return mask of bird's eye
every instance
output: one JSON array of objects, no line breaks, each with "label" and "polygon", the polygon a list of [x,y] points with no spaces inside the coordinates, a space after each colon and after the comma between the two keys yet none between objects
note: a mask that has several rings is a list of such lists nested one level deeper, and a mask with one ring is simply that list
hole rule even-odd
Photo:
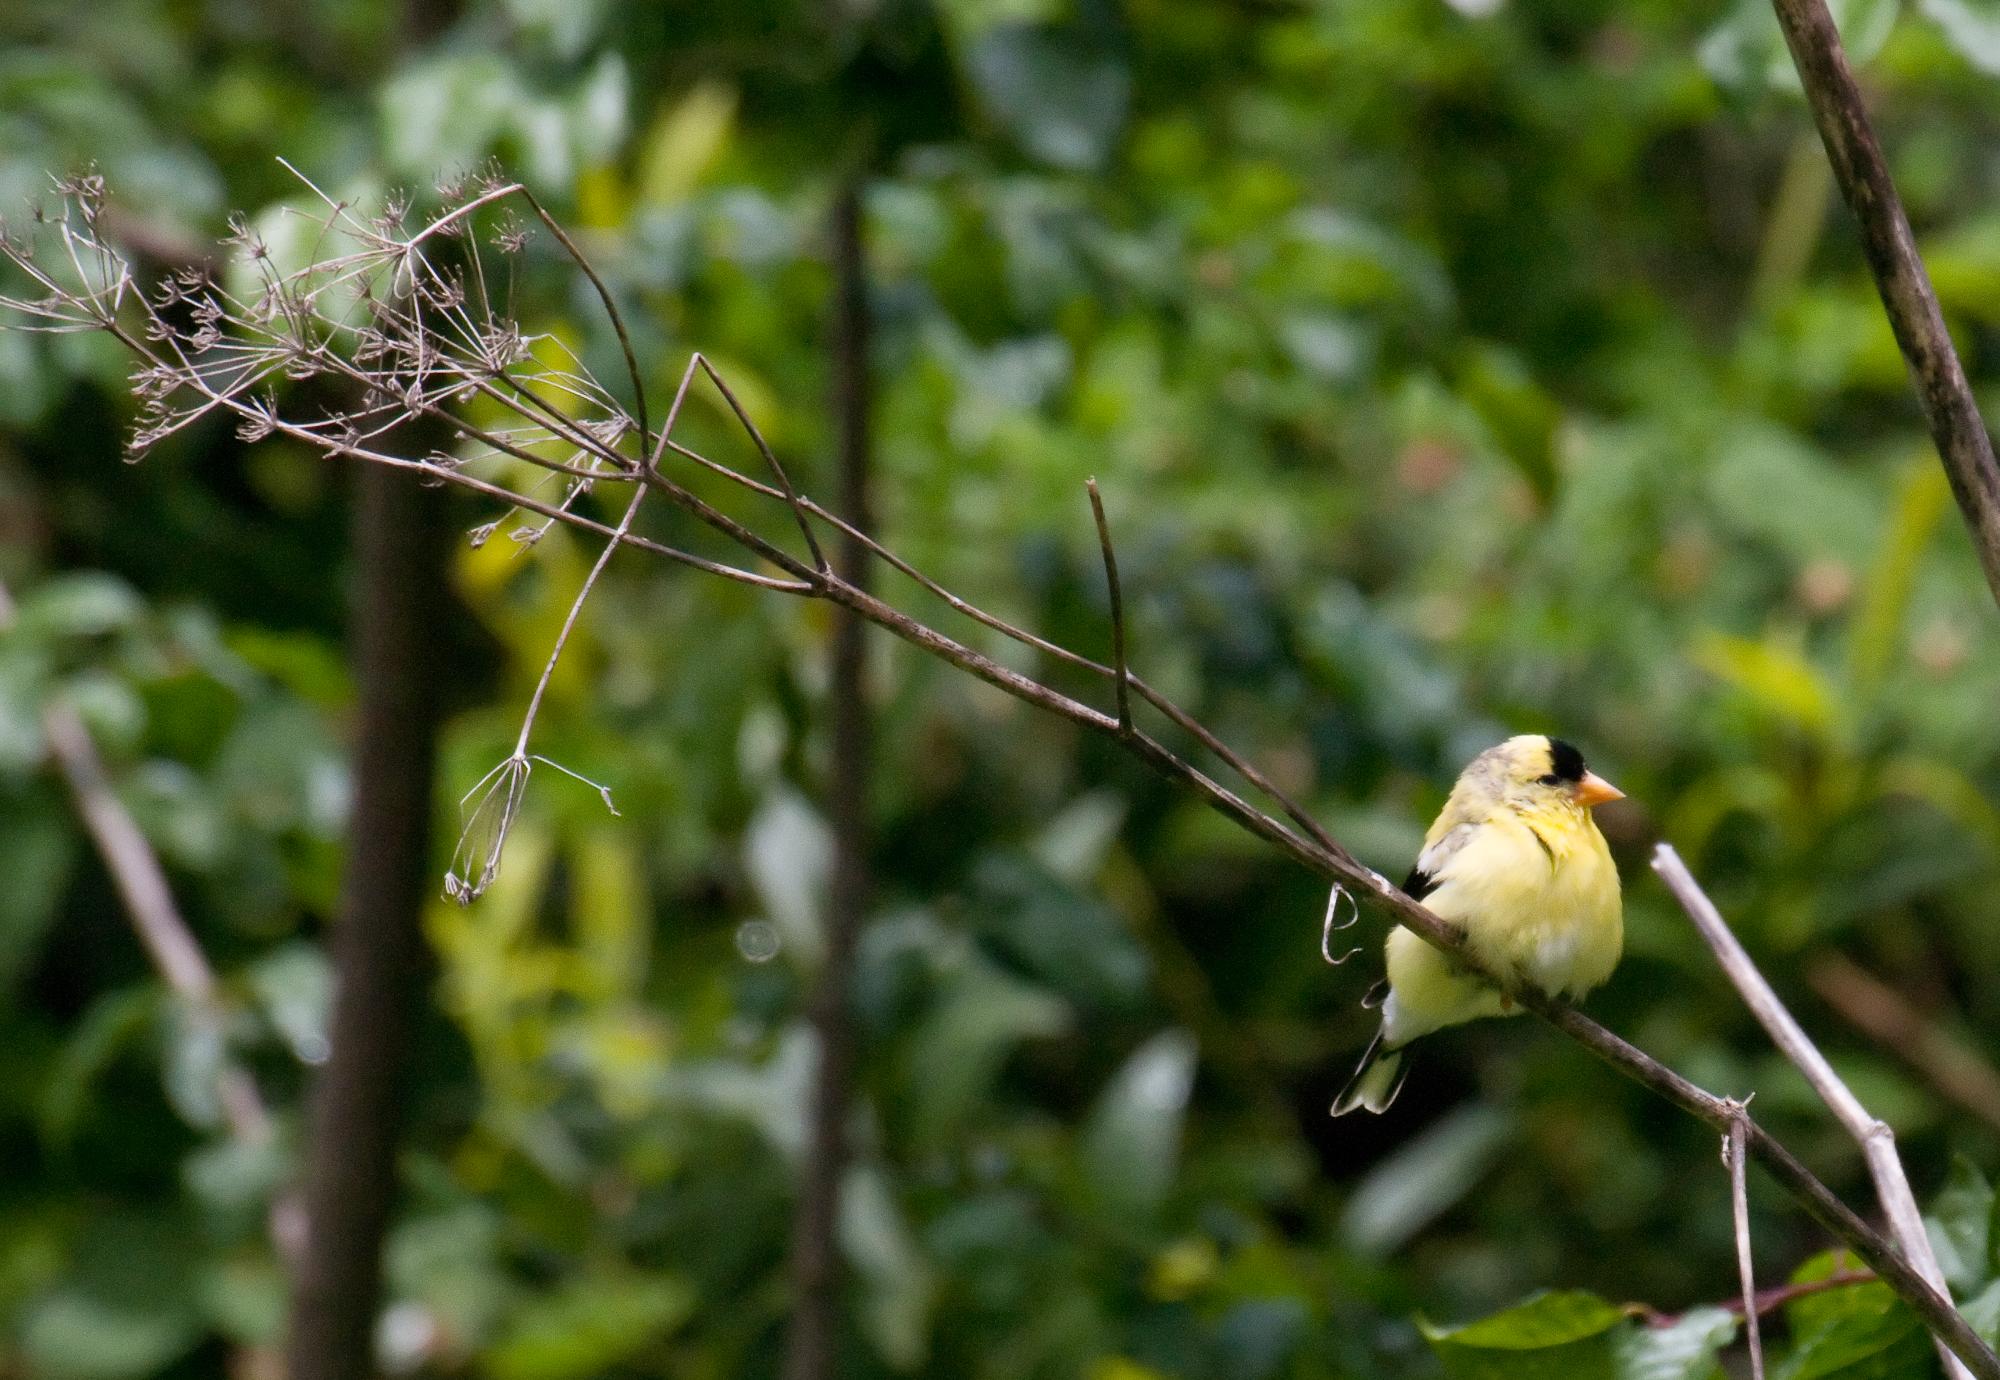
[{"label": "bird's eye", "polygon": [[1551,772],[1538,778],[1538,784],[1551,787],[1558,785],[1561,779],[1556,773]]}]

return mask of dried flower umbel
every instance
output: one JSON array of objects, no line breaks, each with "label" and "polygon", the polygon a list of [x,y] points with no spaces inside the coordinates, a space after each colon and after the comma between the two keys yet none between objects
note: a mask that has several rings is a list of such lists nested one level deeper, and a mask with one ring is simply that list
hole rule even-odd
[{"label": "dried flower umbel", "polygon": [[[800,593],[807,585],[725,565],[631,535],[642,499],[662,484],[652,476],[666,433],[649,431],[642,382],[627,341],[629,407],[554,336],[527,332],[512,314],[513,262],[531,244],[531,225],[502,202],[520,201],[590,276],[617,320],[609,292],[527,190],[490,172],[445,188],[449,204],[415,231],[404,229],[410,206],[398,197],[369,217],[299,177],[321,206],[312,220],[314,249],[304,263],[286,269],[253,223],[234,216],[223,244],[234,271],[182,266],[167,275],[149,297],[136,291],[129,264],[97,233],[105,186],[93,175],[56,183],[57,211],[33,214],[25,236],[0,238],[0,251],[37,291],[0,297],[20,328],[44,332],[107,331],[138,356],[131,384],[140,408],[126,450],[131,461],[211,414],[234,416],[237,436],[249,443],[280,435],[338,457],[412,470],[419,482],[456,484],[505,503],[505,511],[469,533],[475,547],[502,530],[525,552],[560,521],[607,538],[544,666],[513,752],[468,792],[445,891],[468,903],[492,884],[534,765],[543,764],[592,786],[612,808],[609,789],[529,749],[533,727],[552,673],[584,603],[618,545],[631,544],[733,579]],[[607,481],[629,490],[620,522],[612,527],[578,513],[578,505]],[[415,453],[404,439],[418,420],[448,426],[458,446]],[[506,420],[488,428],[466,421],[462,406],[477,397]],[[309,415],[295,384],[340,400]],[[671,428],[699,366],[690,363],[666,424]],[[508,257],[504,276],[489,272],[489,250]]]}]

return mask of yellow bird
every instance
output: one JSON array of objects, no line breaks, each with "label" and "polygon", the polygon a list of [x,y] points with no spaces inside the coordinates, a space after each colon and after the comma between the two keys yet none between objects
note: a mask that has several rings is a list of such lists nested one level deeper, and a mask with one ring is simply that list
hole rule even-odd
[{"label": "yellow bird", "polygon": [[[1588,769],[1578,749],[1561,739],[1521,734],[1482,753],[1465,768],[1426,840],[1403,890],[1465,934],[1467,946],[1483,967],[1508,981],[1556,996],[1579,997],[1608,979],[1622,950],[1621,894],[1616,868],[1590,810],[1624,794]],[[1462,968],[1412,931],[1399,926],[1385,940],[1387,976],[1365,1001],[1381,1007],[1381,1028],[1331,1110],[1337,1117],[1361,1107],[1377,1113],[1387,1110],[1403,1083],[1402,1051],[1411,1041],[1443,1027],[1517,1010],[1499,989]]]}]

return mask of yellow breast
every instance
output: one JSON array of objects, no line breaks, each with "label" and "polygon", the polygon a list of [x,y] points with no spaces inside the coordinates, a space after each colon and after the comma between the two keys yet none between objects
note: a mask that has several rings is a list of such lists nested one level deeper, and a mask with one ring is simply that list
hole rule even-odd
[{"label": "yellow breast", "polygon": [[1489,814],[1438,870],[1438,886],[1424,902],[1434,913],[1461,926],[1475,955],[1489,968],[1554,995],[1579,996],[1608,979],[1622,951],[1622,911],[1617,871],[1602,836],[1584,810],[1533,817],[1505,808]]}]

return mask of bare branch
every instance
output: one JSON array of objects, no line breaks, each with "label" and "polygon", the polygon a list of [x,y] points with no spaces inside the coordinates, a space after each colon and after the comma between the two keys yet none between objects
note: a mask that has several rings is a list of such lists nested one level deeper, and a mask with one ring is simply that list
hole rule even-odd
[{"label": "bare branch", "polygon": [[829,566],[796,491],[775,453],[740,403],[733,391],[705,357],[697,352],[694,358],[720,393],[776,477],[787,501],[793,509],[794,515],[812,557],[815,568],[823,575],[828,572]]},{"label": "bare branch", "polygon": [[1102,500],[1095,477],[1090,477],[1086,482],[1107,581],[1112,628],[1114,680],[1118,719],[1121,732],[1129,733],[1133,726],[1129,697],[1130,674],[1127,659],[1125,622],[1121,588],[1114,549]]},{"label": "bare branch", "polygon": [[[592,264],[561,225],[548,212],[529,189],[517,186],[517,190],[591,283],[603,306],[621,347],[633,391],[636,417],[642,452],[651,448],[643,383],[636,357],[625,323],[612,294]],[[671,418],[665,430],[672,430]]]},{"label": "bare branch", "polygon": [[[1864,1270],[1838,1269],[1823,1278],[1775,1286],[1758,1291],[1747,1303],[1741,1293],[1711,1306],[1722,1308],[1741,1316],[1752,1310],[1761,1317],[1800,1299],[1856,1285],[1878,1282],[1876,1275]],[[1626,1304],[1627,1310],[1643,1318],[1648,1326],[1658,1328],[1669,1327],[1681,1321],[1686,1314],[1665,1313],[1643,1304]]]},{"label": "bare branch", "polygon": [[[1652,866],[1686,912],[1730,980],[1779,1050],[1801,1073],[1864,1153],[1890,1230],[1910,1263],[1936,1293],[1948,1299],[1948,1290],[1896,1148],[1892,1128],[1866,1110],[1776,995],[1712,901],[1708,898],[1671,845],[1661,843],[1655,850]],[[1949,1376],[1964,1373],[1940,1341],[1940,1355]]]},{"label": "bare branch", "polygon": [[1737,1114],[1722,1142],[1722,1160],[1730,1175],[1732,1209],[1744,1320],[1753,1380],[1764,1380],[1764,1359],[1761,1340],[1757,1289],[1755,1285],[1747,1197],[1746,1168],[1747,1157],[1746,1102],[1733,1103]]},{"label": "bare branch", "polygon": [[2000,601],[2000,463],[1945,323],[1933,288],[1825,0],[1772,0],[1837,180],[1860,228],[1867,259],[1937,449],[1992,592]]}]

